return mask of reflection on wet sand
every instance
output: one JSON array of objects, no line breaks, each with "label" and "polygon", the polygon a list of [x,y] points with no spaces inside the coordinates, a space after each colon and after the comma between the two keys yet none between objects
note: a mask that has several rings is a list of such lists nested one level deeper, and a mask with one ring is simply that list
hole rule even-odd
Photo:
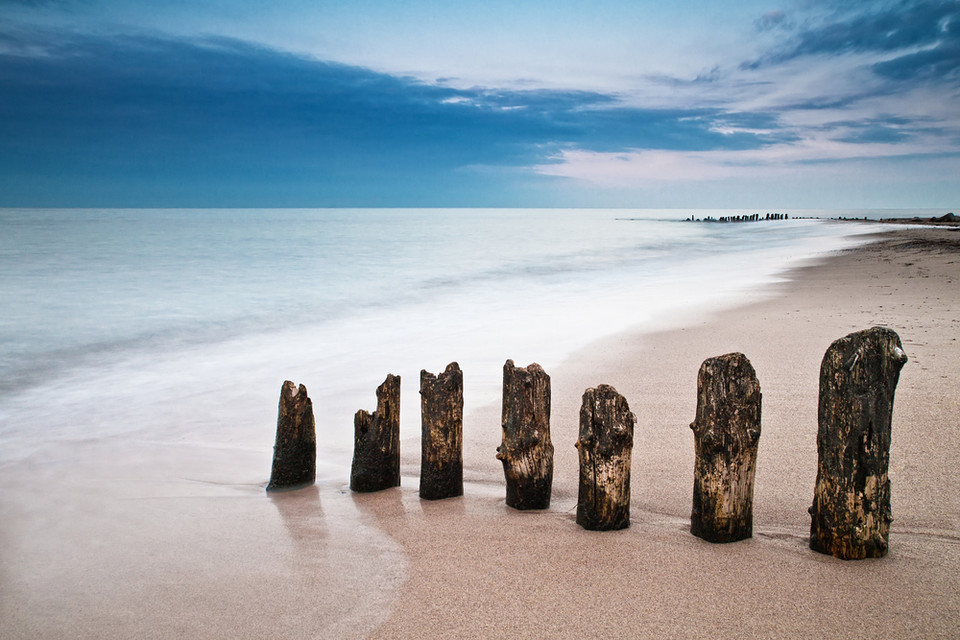
[{"label": "reflection on wet sand", "polygon": [[306,550],[315,548],[317,542],[329,538],[320,497],[320,489],[316,484],[302,489],[287,491],[274,491],[266,493],[277,510],[294,546],[298,549]]}]

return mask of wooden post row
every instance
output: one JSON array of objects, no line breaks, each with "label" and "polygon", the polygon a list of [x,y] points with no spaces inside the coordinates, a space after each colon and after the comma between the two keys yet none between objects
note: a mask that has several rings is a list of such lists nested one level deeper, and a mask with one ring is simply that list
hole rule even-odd
[{"label": "wooden post row", "polygon": [[[811,514],[810,548],[847,560],[886,555],[891,517],[888,469],[893,400],[900,370],[907,360],[898,335],[888,328],[876,327],[837,339],[826,352],[821,365],[818,416],[818,472]],[[734,353],[706,360],[699,370],[697,412],[693,424],[696,454],[691,533],[712,542],[730,542],[752,536],[752,503],[761,413],[761,392],[753,367],[743,354]],[[607,384],[584,392],[578,442],[581,469],[576,522],[587,529],[617,529],[629,526],[630,470],[635,419],[623,397]],[[550,437],[550,378],[536,362],[522,369],[508,359],[504,365],[501,445],[496,456],[504,465],[507,505],[517,509],[546,509],[550,505],[554,452]],[[428,500],[462,495],[462,371],[452,362],[440,376],[421,371],[422,445],[420,496]],[[400,485],[399,452],[400,377],[389,374],[377,390],[377,411],[358,411],[355,417],[355,444],[350,486],[355,492],[375,491]],[[302,486],[315,480],[316,436],[312,404],[304,386],[286,380],[281,388],[274,459],[268,491]]]}]

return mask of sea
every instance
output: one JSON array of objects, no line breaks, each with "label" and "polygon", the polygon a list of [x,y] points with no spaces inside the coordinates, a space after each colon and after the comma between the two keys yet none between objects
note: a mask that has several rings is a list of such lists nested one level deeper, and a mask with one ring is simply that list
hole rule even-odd
[{"label": "sea", "polygon": [[[0,466],[24,460],[39,452],[92,439],[120,439],[263,451],[272,450],[280,388],[286,379],[305,385],[313,402],[318,431],[318,478],[346,480],[352,451],[354,413],[376,407],[375,390],[389,372],[402,376],[401,436],[414,439],[419,433],[419,373],[423,369],[437,373],[454,360],[463,368],[466,411],[499,401],[503,362],[539,363],[548,371],[596,340],[624,331],[644,331],[684,323],[703,311],[747,302],[784,278],[789,269],[868,240],[878,225],[811,219],[926,215],[923,211],[788,211],[790,219],[735,224],[691,222],[684,219],[769,213],[763,210],[389,209],[0,209]],[[250,472],[266,483],[270,469]]]}]

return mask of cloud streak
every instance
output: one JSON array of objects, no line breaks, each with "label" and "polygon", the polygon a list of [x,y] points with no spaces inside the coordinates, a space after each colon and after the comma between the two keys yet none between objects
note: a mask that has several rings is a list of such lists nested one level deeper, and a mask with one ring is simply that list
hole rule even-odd
[{"label": "cloud streak", "polygon": [[[796,174],[803,165],[836,165],[851,160],[883,160],[930,155],[926,144],[903,144],[874,140],[850,142],[840,141],[824,136],[805,140],[799,143],[773,145],[765,148],[743,151],[718,150],[689,152],[666,150],[638,150],[616,153],[606,153],[578,150],[561,151],[558,162],[538,166],[537,170],[545,175],[581,179],[600,185],[620,188],[657,185],[665,182],[678,183],[717,181],[740,177],[748,170],[753,177],[768,178]],[[949,151],[954,154],[958,151],[956,144]]]},{"label": "cloud streak", "polygon": [[[875,10],[871,4],[855,5],[858,9],[838,16],[834,15],[820,24],[803,28],[793,35],[785,46],[776,48],[760,58],[743,64],[743,69],[754,69],[782,63],[802,57],[850,54],[899,54],[894,57],[875,64],[871,68],[882,76],[901,79],[917,75],[928,78],[956,77],[960,59],[960,2],[929,0],[928,1],[883,3]],[[765,31],[782,24],[787,20],[784,12],[773,12],[761,18],[758,28]]]}]

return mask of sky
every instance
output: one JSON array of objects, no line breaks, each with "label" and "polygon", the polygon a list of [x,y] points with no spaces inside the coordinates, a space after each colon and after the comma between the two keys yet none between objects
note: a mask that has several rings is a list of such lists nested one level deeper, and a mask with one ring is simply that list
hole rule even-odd
[{"label": "sky", "polygon": [[960,1],[743,0],[589,1],[276,0],[269,3],[244,0],[0,0],[0,207],[568,207],[697,208],[960,208]]}]

